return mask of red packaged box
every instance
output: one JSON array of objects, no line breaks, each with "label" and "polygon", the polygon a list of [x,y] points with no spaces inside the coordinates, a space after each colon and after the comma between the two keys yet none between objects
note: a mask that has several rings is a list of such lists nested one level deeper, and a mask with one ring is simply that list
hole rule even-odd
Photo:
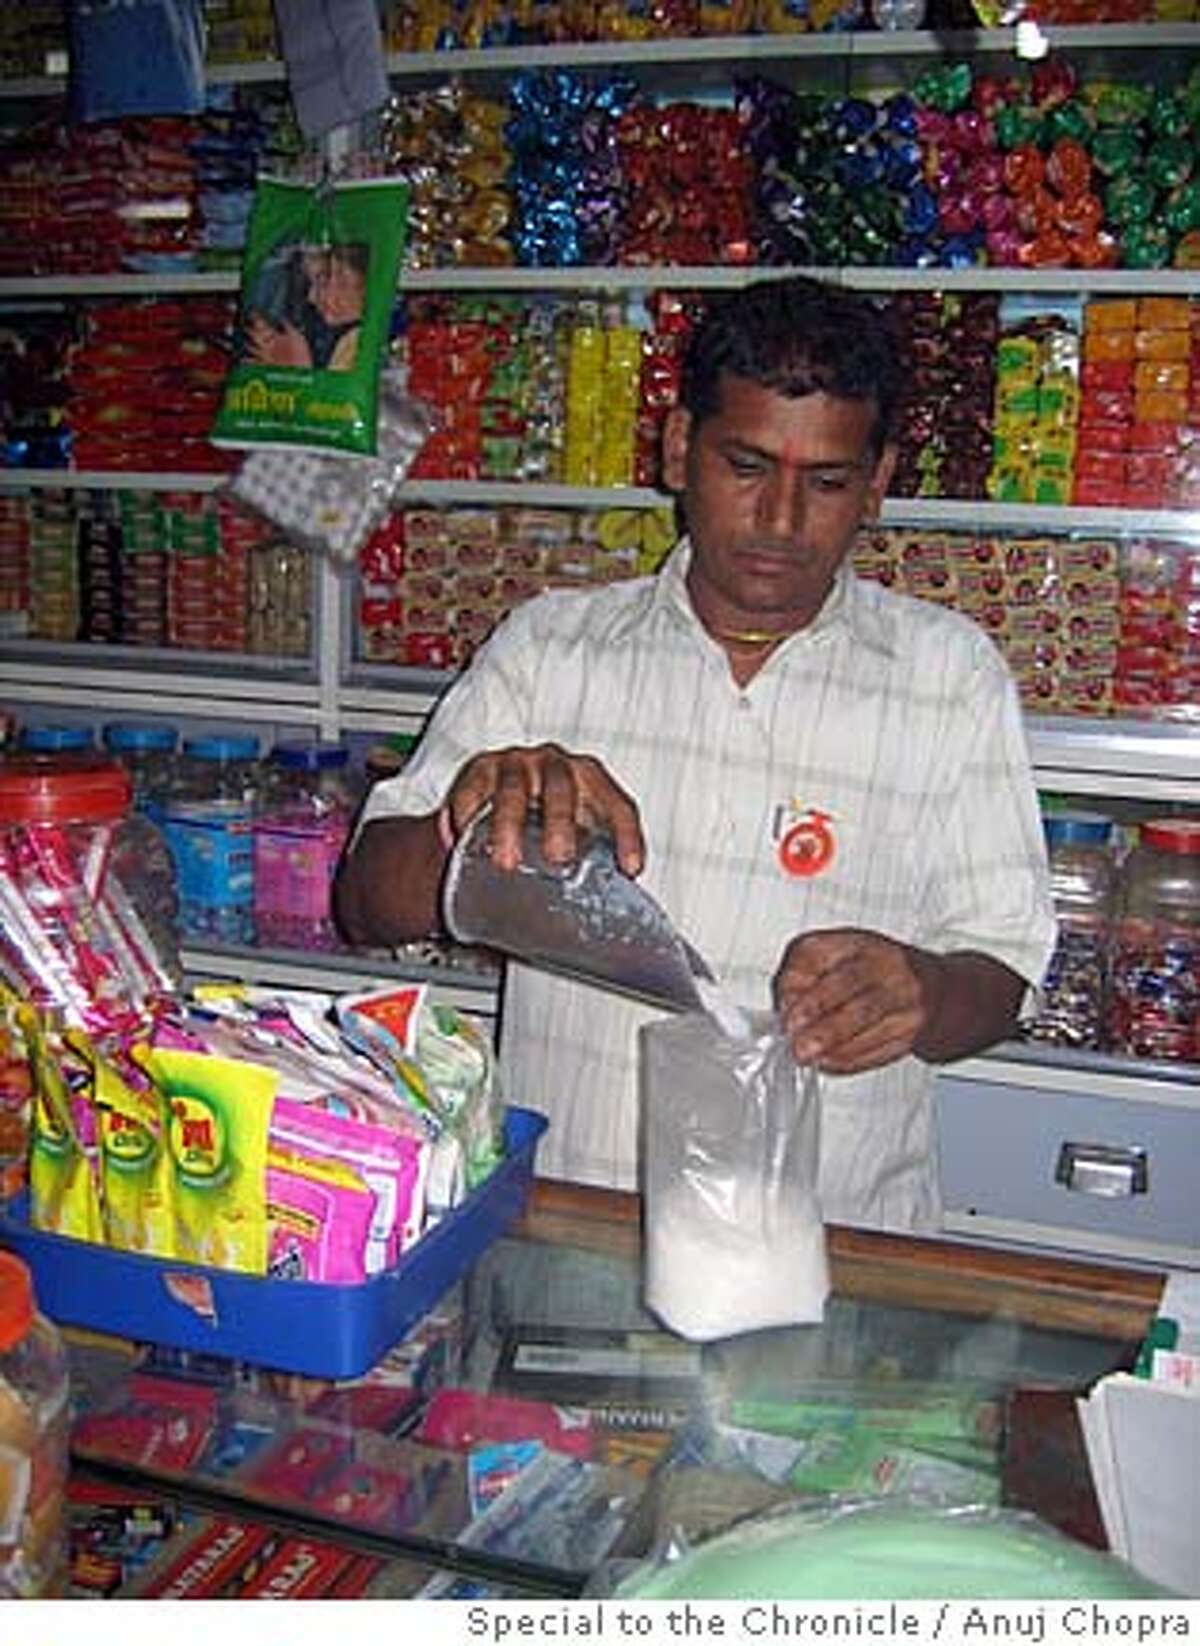
[{"label": "red packaged box", "polygon": [[278,1538],[265,1527],[219,1519],[189,1542],[183,1551],[159,1573],[151,1577],[138,1593],[144,1598],[176,1599],[220,1599],[236,1592],[275,1548]]},{"label": "red packaged box", "polygon": [[1090,449],[1078,449],[1075,456],[1074,469],[1075,489],[1077,493],[1080,483],[1089,481],[1104,482],[1115,488],[1123,485],[1126,477],[1128,459],[1125,453],[1112,451],[1097,451]]},{"label": "red packaged box", "polygon": [[1167,492],[1165,484],[1144,486],[1126,484],[1122,490],[1121,506],[1130,509],[1158,509],[1166,506]]},{"label": "red packaged box", "polygon": [[330,1544],[304,1539],[288,1539],[236,1592],[235,1599],[295,1600],[326,1597],[357,1557]]},{"label": "red packaged box", "polygon": [[1084,450],[1096,452],[1124,452],[1129,446],[1134,424],[1098,422],[1080,422],[1077,431],[1077,453]]},{"label": "red packaged box", "polygon": [[1130,452],[1124,460],[1125,479],[1128,487],[1139,489],[1154,489],[1162,494],[1173,472],[1173,464],[1170,456],[1151,451]]},{"label": "red packaged box", "polygon": [[1074,484],[1072,494],[1072,504],[1084,507],[1121,507],[1123,502],[1122,487],[1119,483],[1114,486],[1111,482],[1097,479],[1077,479]]},{"label": "red packaged box", "polygon": [[1130,391],[1104,390],[1086,390],[1080,396],[1079,423],[1100,422],[1129,423],[1133,421],[1135,395]]},{"label": "red packaged box", "polygon": [[1089,391],[1133,391],[1135,368],[1133,361],[1117,360],[1092,360],[1083,362],[1080,371],[1080,385],[1086,397]]},{"label": "red packaged box", "polygon": [[307,1493],[307,1506],[315,1511],[352,1523],[393,1531],[406,1524],[410,1516],[407,1510],[411,1484],[406,1476],[364,1462],[354,1461]]},{"label": "red packaged box", "polygon": [[1166,455],[1180,449],[1181,435],[1185,432],[1180,425],[1167,422],[1134,422],[1128,430],[1128,448],[1135,452],[1155,452]]}]

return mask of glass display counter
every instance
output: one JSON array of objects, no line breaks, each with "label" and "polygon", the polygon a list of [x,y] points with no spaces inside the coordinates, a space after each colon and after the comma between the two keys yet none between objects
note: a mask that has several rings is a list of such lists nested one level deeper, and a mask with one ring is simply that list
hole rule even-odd
[{"label": "glass display counter", "polygon": [[[580,1594],[598,1567],[641,1557],[672,1527],[702,1537],[758,1510],[813,1494],[917,1484],[948,1502],[1015,1502],[1094,1542],[1100,1541],[1069,1396],[1131,1360],[1157,1306],[1162,1275],[843,1229],[829,1231],[833,1290],[822,1325],[758,1333],[699,1347],[668,1334],[641,1308],[638,1203],[633,1197],[542,1182],[521,1225],[495,1243],[410,1338],[362,1380],[331,1385],[211,1359],[88,1339],[74,1343],[74,1459],[79,1500],[170,1503],[173,1536],[123,1579],[119,1593],[243,1595],[247,1584],[301,1586],[321,1550],[347,1568],[339,1593],[564,1596]],[[1030,1413],[1047,1427],[1031,1453],[1026,1428]]]}]

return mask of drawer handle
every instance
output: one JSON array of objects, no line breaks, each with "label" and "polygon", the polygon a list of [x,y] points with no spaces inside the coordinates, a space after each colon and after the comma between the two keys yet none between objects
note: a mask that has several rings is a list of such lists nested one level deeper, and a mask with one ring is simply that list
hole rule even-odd
[{"label": "drawer handle", "polygon": [[1107,1145],[1063,1141],[1059,1152],[1054,1179],[1071,1191],[1105,1197],[1125,1197],[1148,1192],[1148,1162],[1146,1151],[1139,1147],[1118,1147]]}]

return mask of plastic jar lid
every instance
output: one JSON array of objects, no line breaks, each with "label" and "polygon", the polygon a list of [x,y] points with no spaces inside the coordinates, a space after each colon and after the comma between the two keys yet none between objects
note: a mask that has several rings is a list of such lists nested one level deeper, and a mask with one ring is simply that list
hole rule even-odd
[{"label": "plastic jar lid", "polygon": [[171,752],[176,748],[177,732],[171,727],[144,723],[118,722],[105,725],[103,732],[104,743],[112,752]]},{"label": "plastic jar lid", "polygon": [[1083,811],[1057,812],[1043,817],[1043,828],[1047,843],[1050,848],[1066,845],[1106,845],[1110,838],[1113,825],[1110,818],[1102,814]]},{"label": "plastic jar lid", "polygon": [[65,725],[44,725],[26,728],[20,740],[22,748],[42,752],[82,751],[90,749],[95,745],[91,728]]},{"label": "plastic jar lid", "polygon": [[289,770],[321,771],[347,766],[349,759],[349,750],[342,745],[334,743],[316,743],[295,741],[276,744],[271,752],[273,762]]},{"label": "plastic jar lid", "polygon": [[1140,842],[1155,849],[1179,855],[1200,855],[1200,818],[1166,818],[1149,820],[1141,825],[1139,835]]},{"label": "plastic jar lid", "polygon": [[117,820],[127,812],[131,801],[131,780],[118,763],[97,754],[70,754],[22,753],[0,760],[0,825],[23,824],[63,825]]},{"label": "plastic jar lid", "polygon": [[212,736],[189,739],[183,745],[184,754],[194,758],[217,761],[248,760],[257,758],[259,751],[259,742],[257,737],[246,735],[242,736]]},{"label": "plastic jar lid", "polygon": [[27,1265],[14,1254],[0,1250],[0,1353],[6,1352],[23,1339],[31,1326],[34,1315],[34,1303],[32,1279]]}]

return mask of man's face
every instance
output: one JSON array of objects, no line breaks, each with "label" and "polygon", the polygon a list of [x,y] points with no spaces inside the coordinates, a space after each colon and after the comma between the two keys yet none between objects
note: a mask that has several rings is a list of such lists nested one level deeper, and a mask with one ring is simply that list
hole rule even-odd
[{"label": "man's face", "polygon": [[712,626],[790,630],[807,624],[818,612],[863,520],[876,518],[895,461],[894,448],[876,458],[869,443],[876,410],[873,402],[837,398],[819,391],[793,400],[734,375],[723,375],[719,409],[696,426],[682,407],[670,412],[664,433],[664,473],[668,486],[683,493],[693,555],[688,584],[700,616]]}]

